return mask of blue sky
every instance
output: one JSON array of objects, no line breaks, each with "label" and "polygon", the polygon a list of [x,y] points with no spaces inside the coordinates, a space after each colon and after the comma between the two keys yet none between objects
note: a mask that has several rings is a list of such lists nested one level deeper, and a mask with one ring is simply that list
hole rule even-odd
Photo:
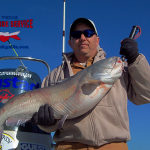
[{"label": "blue sky", "polygon": [[[9,21],[9,27],[0,27],[0,32],[12,32],[21,31],[18,35],[22,40],[9,39],[10,43],[17,46],[28,46],[28,49],[15,49],[19,56],[28,56],[41,59],[46,61],[50,66],[52,70],[56,67],[61,64],[62,60],[62,41],[63,19],[63,0],[43,0],[45,1],[37,0],[29,0],[31,1],[23,0],[7,0],[3,1],[0,1],[0,21]],[[69,28],[71,23],[77,18],[81,17],[85,17],[93,20],[96,25],[100,39],[100,46],[106,51],[107,57],[115,56],[119,56],[120,44],[121,40],[129,36],[131,30],[133,25],[138,25],[142,28],[142,33],[140,37],[136,40],[138,42],[139,52],[145,55],[149,63],[150,61],[150,43],[149,39],[150,33],[150,18],[149,20],[150,12],[150,1],[148,0],[87,0],[66,0],[66,43],[65,41],[66,52],[72,51],[68,44],[69,36]],[[130,124],[131,136],[131,140],[128,144],[130,150],[149,150],[150,144],[150,128],[149,113],[150,104],[138,106],[136,106],[129,101],[128,106]],[[41,63],[37,62],[27,61],[22,61],[28,69],[30,71],[36,72],[40,77],[42,81],[47,74],[47,69],[45,65]],[[16,20],[12,17],[16,17],[17,15],[17,20],[22,20],[33,19],[32,24],[33,28],[10,27],[10,22]],[[21,64],[19,60],[0,60],[0,69],[5,68],[16,68]],[[12,49],[6,49],[0,48],[0,57],[7,56],[16,56]],[[0,46],[9,46],[8,42],[0,42]],[[4,17],[2,16],[11,16],[11,19]]]}]

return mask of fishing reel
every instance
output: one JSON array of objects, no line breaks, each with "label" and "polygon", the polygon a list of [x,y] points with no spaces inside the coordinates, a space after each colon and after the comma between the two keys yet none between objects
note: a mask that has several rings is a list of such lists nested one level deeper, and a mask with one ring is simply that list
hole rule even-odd
[{"label": "fishing reel", "polygon": [[[133,26],[129,36],[130,39],[137,39],[141,34],[141,28],[138,26]],[[123,62],[125,60],[125,56],[123,56],[121,58]],[[138,30],[138,34],[137,32]],[[136,33],[137,33],[137,34],[136,35]]]}]

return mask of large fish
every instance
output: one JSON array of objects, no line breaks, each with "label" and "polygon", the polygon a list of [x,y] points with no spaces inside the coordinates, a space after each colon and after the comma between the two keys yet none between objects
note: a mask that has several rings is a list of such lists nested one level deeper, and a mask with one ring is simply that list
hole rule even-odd
[{"label": "large fish", "polygon": [[9,100],[0,110],[0,136],[3,132],[3,126],[5,122],[9,126],[18,126],[30,120],[33,114],[38,111],[39,107],[47,103],[52,107],[54,111],[54,115],[55,119],[60,119],[59,126],[60,128],[66,119],[69,119],[77,117],[85,113],[94,107],[106,94],[110,89],[117,79],[122,75],[123,65],[122,60],[118,57],[109,57],[111,58],[104,59],[97,62],[92,65],[81,71],[75,75],[58,84],[49,87],[43,88],[38,89],[26,92],[16,96]]}]

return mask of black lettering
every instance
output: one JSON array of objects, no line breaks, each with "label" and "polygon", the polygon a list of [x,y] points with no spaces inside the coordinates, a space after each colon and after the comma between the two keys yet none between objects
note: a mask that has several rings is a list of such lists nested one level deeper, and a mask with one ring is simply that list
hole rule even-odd
[{"label": "black lettering", "polygon": [[18,19],[18,16],[15,16],[14,19]]},{"label": "black lettering", "polygon": [[2,139],[8,143],[8,144],[12,142],[10,139],[10,138],[3,134],[3,135]]},{"label": "black lettering", "polygon": [[18,49],[18,46],[15,46],[16,49]]}]

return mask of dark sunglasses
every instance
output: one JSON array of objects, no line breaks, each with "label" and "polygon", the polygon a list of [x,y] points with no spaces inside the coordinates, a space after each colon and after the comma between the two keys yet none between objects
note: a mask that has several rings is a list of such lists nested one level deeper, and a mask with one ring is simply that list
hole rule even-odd
[{"label": "dark sunglasses", "polygon": [[82,33],[84,34],[84,36],[88,38],[93,36],[95,33],[95,31],[88,29],[83,31],[78,31],[78,30],[71,33],[70,35],[74,38],[79,39],[80,38]]}]

